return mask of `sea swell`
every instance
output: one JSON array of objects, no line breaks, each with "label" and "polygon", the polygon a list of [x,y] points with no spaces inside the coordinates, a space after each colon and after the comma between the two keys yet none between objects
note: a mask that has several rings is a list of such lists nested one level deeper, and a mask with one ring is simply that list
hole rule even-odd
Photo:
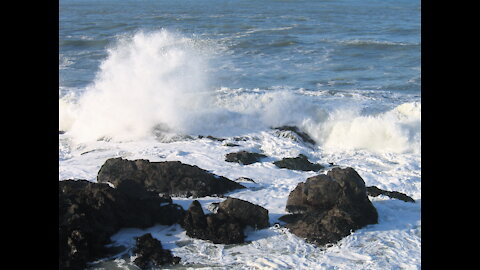
[{"label": "sea swell", "polygon": [[215,89],[211,84],[213,75],[208,72],[210,63],[208,54],[214,51],[203,42],[163,29],[150,32],[140,31],[130,35],[119,36],[117,42],[108,49],[108,56],[102,63],[93,83],[86,87],[81,96],[73,98],[70,94],[59,99],[60,112],[59,129],[68,132],[74,142],[81,143],[106,138],[118,141],[142,139],[159,131],[189,135],[206,134],[216,136],[233,136],[260,131],[283,125],[293,125],[301,127],[315,139],[319,145],[327,149],[351,150],[364,149],[379,152],[418,152],[420,143],[420,103],[416,101],[398,103],[381,113],[366,113],[365,106],[377,100],[379,95],[360,91],[346,99],[344,95],[338,103],[338,95],[312,95],[303,89],[282,88],[260,89],[235,89],[225,88]]}]

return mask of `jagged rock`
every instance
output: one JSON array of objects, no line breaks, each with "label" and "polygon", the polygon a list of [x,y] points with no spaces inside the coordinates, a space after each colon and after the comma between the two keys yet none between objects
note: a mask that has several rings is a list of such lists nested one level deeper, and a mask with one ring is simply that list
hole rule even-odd
[{"label": "jagged rock", "polygon": [[194,200],[187,211],[183,221],[182,226],[186,231],[186,234],[191,237],[205,240],[209,240],[216,244],[232,244],[243,243],[245,237],[243,233],[243,229],[238,222],[221,213],[205,215],[201,206],[197,200]]},{"label": "jagged rock", "polygon": [[184,211],[179,205],[171,204],[171,198],[161,198],[157,194],[146,191],[138,184],[132,181],[126,181],[117,188],[112,188],[107,184],[90,182],[86,180],[65,180],[59,182],[59,269],[83,270],[87,262],[110,255],[112,251],[104,246],[110,242],[110,237],[120,229],[128,227],[146,228],[158,224],[170,225],[179,222],[183,219]]},{"label": "jagged rock", "polygon": [[178,161],[150,162],[147,160],[140,159],[132,161],[120,158],[111,158],[106,161],[99,170],[97,177],[97,182],[107,182],[111,183],[115,186],[128,179],[132,180],[144,186],[147,190],[169,195],[183,197],[200,197],[214,195],[219,195],[237,189],[245,188],[245,187],[222,176],[218,176],[208,172],[198,167],[182,163]]},{"label": "jagged rock", "polygon": [[353,168],[333,168],[329,173],[308,178],[305,183],[299,183],[295,189],[290,193],[287,202],[286,210],[292,214],[281,217],[280,219],[288,224],[285,226],[294,234],[318,245],[324,245],[328,243],[333,243],[350,234],[350,232],[358,229],[370,224],[374,224],[378,222],[378,214],[375,208],[368,198],[364,181]]},{"label": "jagged rock", "polygon": [[180,262],[180,258],[172,255],[170,250],[163,249],[160,241],[152,237],[151,233],[148,233],[136,238],[136,245],[133,251],[133,253],[137,256],[133,263],[142,269],[149,269],[161,266],[167,264],[177,264]]},{"label": "jagged rock", "polygon": [[280,131],[287,131],[291,132],[295,134],[299,137],[305,142],[315,145],[316,143],[308,134],[300,130],[298,127],[294,126],[290,126],[284,125],[286,126],[277,127],[273,128]]},{"label": "jagged rock", "polygon": [[311,163],[305,155],[301,154],[294,158],[284,158],[281,160],[273,162],[277,167],[281,168],[285,168],[293,170],[308,171],[318,171],[323,168],[325,168],[323,166],[319,164]]},{"label": "jagged rock", "polygon": [[243,200],[232,198],[228,198],[219,205],[216,213],[205,215],[201,206],[197,200],[193,201],[186,213],[182,226],[186,230],[186,234],[191,237],[205,240],[209,240],[217,244],[234,244],[243,243],[245,238],[243,231],[247,225],[258,229],[268,227],[268,211],[262,207]]},{"label": "jagged rock", "polygon": [[239,163],[243,165],[247,165],[252,164],[259,161],[263,158],[268,157],[265,155],[257,153],[253,153],[245,151],[238,151],[240,152],[235,152],[226,154],[226,158],[225,161],[230,162],[235,162]]},{"label": "jagged rock", "polygon": [[368,196],[376,197],[380,195],[384,195],[389,197],[392,198],[402,200],[402,201],[415,203],[415,200],[412,198],[403,193],[395,191],[388,191],[377,188],[379,187],[373,186],[368,186],[370,187],[366,187]]}]

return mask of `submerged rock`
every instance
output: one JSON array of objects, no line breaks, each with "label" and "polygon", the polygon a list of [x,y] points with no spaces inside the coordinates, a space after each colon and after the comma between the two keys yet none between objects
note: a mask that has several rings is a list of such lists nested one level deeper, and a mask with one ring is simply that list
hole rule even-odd
[{"label": "submerged rock", "polygon": [[202,135],[199,135],[198,137],[199,139],[206,138],[207,138],[214,141],[222,142],[226,140],[227,139],[215,137],[210,135],[206,136],[206,137]]},{"label": "submerged rock", "polygon": [[238,189],[246,188],[245,187],[227,178],[213,174],[196,166],[185,164],[178,161],[152,162],[141,159],[131,161],[120,158],[113,158],[107,160],[100,169],[97,176],[97,181],[102,183],[107,182],[111,183],[115,186],[128,179],[132,180],[144,186],[147,190],[169,195],[183,197],[200,197],[223,194]]},{"label": "submerged rock", "polygon": [[247,182],[256,183],[253,179],[246,177],[240,177],[234,180],[237,182]]},{"label": "submerged rock", "polygon": [[193,201],[186,213],[182,226],[186,230],[186,234],[191,237],[205,240],[209,240],[216,244],[236,244],[243,243],[245,238],[243,231],[246,226],[251,226],[257,229],[261,229],[269,226],[268,217],[268,210],[262,207],[243,200],[232,198],[228,198],[219,204],[216,213],[205,215],[201,206],[197,200]]},{"label": "submerged rock", "polygon": [[136,256],[136,258],[133,263],[142,269],[148,269],[158,267],[167,264],[177,264],[180,262],[180,258],[172,255],[170,250],[163,249],[160,241],[152,237],[151,233],[148,233],[136,238],[136,245],[133,251]]},{"label": "submerged rock", "polygon": [[117,188],[112,188],[107,184],[90,182],[86,180],[65,180],[59,182],[59,269],[84,269],[86,263],[113,254],[105,245],[110,243],[110,237],[120,229],[126,227],[147,228],[156,224],[171,225],[181,221],[185,212],[181,206],[171,203],[171,198],[160,197],[155,193],[149,192],[136,182],[129,180],[125,181]]},{"label": "submerged rock", "polygon": [[392,198],[401,200],[405,202],[410,202],[415,203],[415,200],[412,198],[403,193],[395,191],[388,191],[377,188],[379,187],[373,186],[368,186],[370,187],[366,187],[368,196],[376,197],[380,195],[384,195],[389,197]]},{"label": "submerged rock", "polygon": [[239,144],[231,143],[227,143],[223,144],[223,146],[232,147],[236,147],[241,146]]},{"label": "submerged rock", "polygon": [[235,152],[226,154],[226,158],[225,161],[230,162],[235,162],[239,163],[243,165],[247,165],[252,164],[259,161],[263,158],[268,157],[265,155],[257,153],[253,153],[245,151],[238,151],[240,152]]},{"label": "submerged rock", "polygon": [[286,210],[292,214],[281,217],[280,219],[288,224],[285,226],[294,234],[305,239],[309,242],[319,245],[324,245],[328,243],[334,243],[352,232],[369,224],[376,224],[378,221],[378,214],[375,208],[368,198],[364,181],[353,168],[333,168],[329,173],[308,178],[305,183],[299,183],[295,189],[290,193],[287,202]]},{"label": "submerged rock", "polygon": [[301,154],[294,158],[284,158],[281,160],[273,162],[276,166],[280,168],[284,168],[293,170],[308,171],[319,171],[319,170],[324,168],[323,166],[319,164],[311,163],[305,155]]}]

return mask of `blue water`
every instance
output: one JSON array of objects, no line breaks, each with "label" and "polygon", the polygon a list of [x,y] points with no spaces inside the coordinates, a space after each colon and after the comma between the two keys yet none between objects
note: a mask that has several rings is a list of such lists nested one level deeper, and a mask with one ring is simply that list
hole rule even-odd
[{"label": "blue water", "polygon": [[[262,189],[233,195],[266,206],[272,214],[282,213],[288,192],[310,175],[285,174],[266,163],[256,167],[233,168],[224,162],[225,147],[216,142],[192,141],[171,135],[198,135],[234,138],[248,135],[251,141],[239,142],[246,151],[265,152],[271,158],[292,157],[302,153],[322,163],[332,162],[357,169],[368,185],[376,185],[387,190],[398,190],[420,200],[421,178],[421,77],[420,0],[59,0],[59,96],[60,100],[59,137],[59,179],[84,179],[95,181],[98,170],[107,158],[120,156],[131,159],[177,160],[200,167],[231,178],[254,175],[255,180],[263,178]],[[379,202],[381,223],[357,234],[329,254],[288,238],[265,237],[263,244],[243,245],[233,249],[219,247],[221,258],[217,258],[217,246],[198,243],[177,245],[172,238],[162,238],[186,264],[169,269],[189,269],[211,264],[222,269],[249,269],[253,263],[282,261],[293,269],[333,268],[338,269],[420,269],[420,204],[408,210]],[[317,141],[315,149],[273,135],[270,127],[295,124]],[[91,269],[137,269],[127,258],[126,262],[107,260]],[[172,38],[174,46],[181,46],[184,37],[188,46],[178,49],[190,57],[186,59],[174,54],[175,50],[164,44]],[[157,141],[150,140],[152,133]],[[179,230],[173,238],[183,233]]]},{"label": "blue water", "polygon": [[211,42],[215,51],[209,70],[215,87],[255,89],[268,89],[278,87],[313,90],[383,90],[419,94],[421,81],[420,72],[420,0],[346,0],[324,1],[302,0],[265,0],[261,1],[233,0],[82,0],[60,0],[59,58],[60,94],[85,87],[93,81],[101,63],[107,56],[107,49],[122,35],[128,35],[140,30],[151,31],[166,29],[194,39]]}]

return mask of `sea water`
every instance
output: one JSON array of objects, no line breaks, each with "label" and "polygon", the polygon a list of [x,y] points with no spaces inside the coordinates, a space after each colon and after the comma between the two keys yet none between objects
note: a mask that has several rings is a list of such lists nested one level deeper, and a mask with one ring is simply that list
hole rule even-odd
[{"label": "sea water", "polygon": [[[231,0],[174,1],[150,0],[60,0],[59,28],[59,131],[59,179],[85,179],[95,182],[98,169],[108,158],[145,159],[152,161],[178,160],[232,179],[249,176],[256,183],[244,183],[249,189],[231,192],[228,196],[244,199],[268,209],[272,225],[284,214],[288,194],[300,182],[318,173],[293,171],[276,168],[271,161],[304,154],[313,162],[353,167],[369,186],[406,193],[417,201],[413,204],[382,197],[370,198],[379,213],[379,223],[359,230],[326,249],[316,247],[282,229],[273,226],[263,230],[246,232],[248,243],[243,245],[217,245],[201,240],[189,238],[179,226],[156,226],[145,231],[129,227],[112,237],[113,244],[131,247],[135,237],[149,231],[177,256],[182,257],[180,268],[221,269],[420,269],[421,217],[421,136],[420,1],[363,0],[311,1],[266,0],[262,1]],[[270,158],[248,166],[225,162],[225,154],[241,150],[263,153]],[[129,253],[95,263],[91,267],[99,269],[135,269]],[[297,126],[317,141],[314,147],[273,129],[283,125]],[[208,197],[199,199],[203,206],[224,199]],[[173,198],[186,209],[193,198]],[[198,137],[199,135],[226,138],[223,142]],[[229,142],[240,145],[235,147],[225,146]]]}]

